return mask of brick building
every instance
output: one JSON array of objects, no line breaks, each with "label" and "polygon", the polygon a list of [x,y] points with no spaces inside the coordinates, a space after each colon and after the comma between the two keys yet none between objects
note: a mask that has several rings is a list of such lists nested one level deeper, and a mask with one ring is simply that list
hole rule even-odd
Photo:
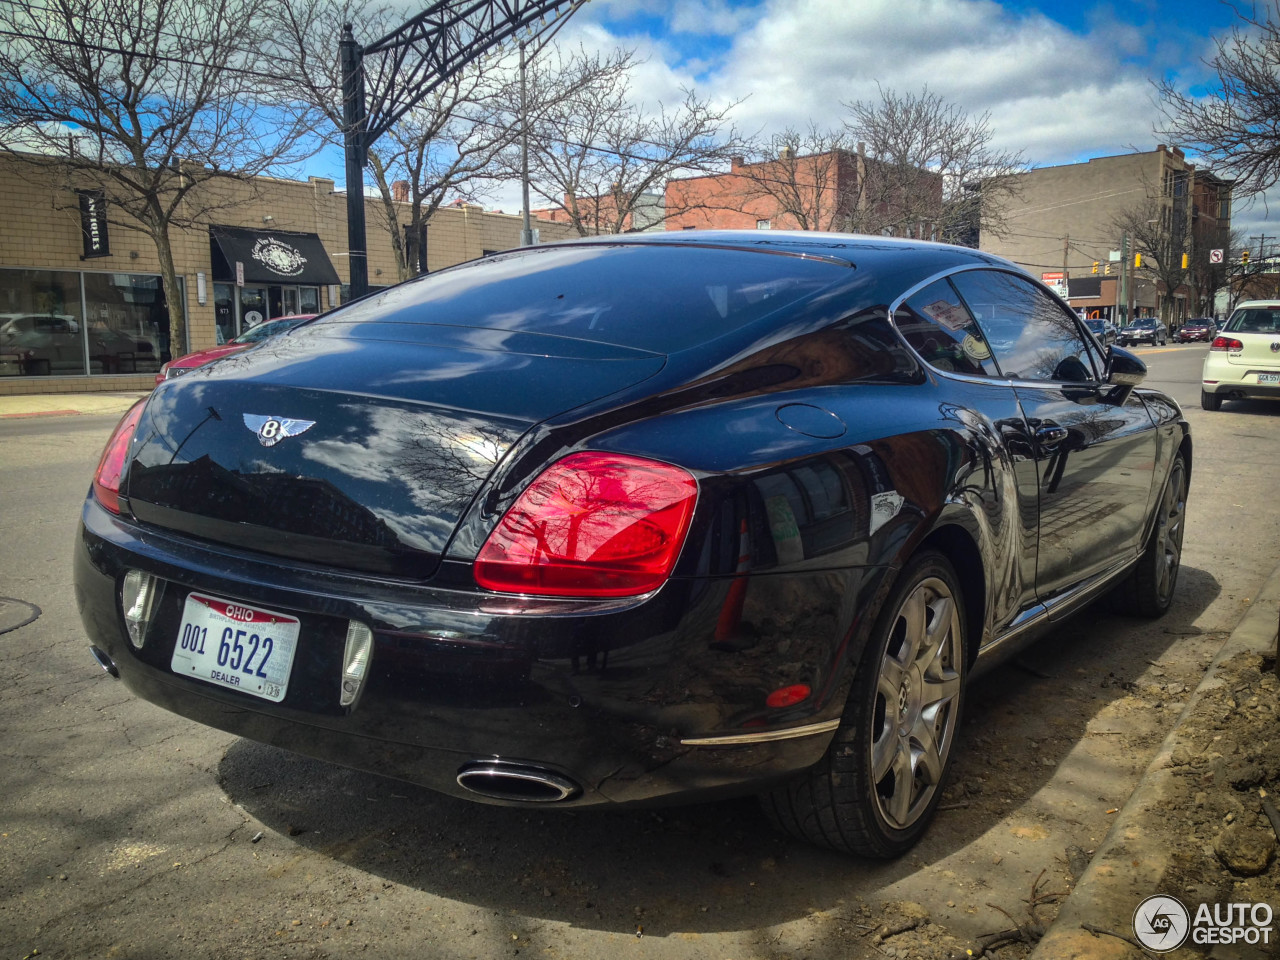
[{"label": "brick building", "polygon": [[[214,212],[170,234],[186,312],[186,330],[174,338],[163,292],[156,248],[147,235],[124,227],[84,184],[79,191],[68,185],[65,168],[53,157],[0,155],[0,307],[0,394],[145,389],[154,384],[154,372],[179,344],[198,349],[218,344],[259,321],[291,313],[322,311],[340,303],[348,279],[346,198],[331,179],[312,177],[305,181],[264,178],[203,188],[220,191]],[[463,204],[439,209],[428,224],[427,266],[435,270],[520,244],[521,218]],[[367,201],[369,282],[374,287],[396,282],[396,263],[380,199]],[[576,235],[564,224],[538,223],[544,241]]]},{"label": "brick building", "polygon": [[666,229],[790,229],[867,233],[936,239],[937,224],[911,213],[909,201],[927,209],[939,209],[942,201],[942,178],[924,170],[909,170],[910,176],[866,156],[862,143],[856,151],[839,149],[802,156],[785,147],[775,159],[746,164],[741,157],[732,158],[730,172],[672,180],[666,186]]}]

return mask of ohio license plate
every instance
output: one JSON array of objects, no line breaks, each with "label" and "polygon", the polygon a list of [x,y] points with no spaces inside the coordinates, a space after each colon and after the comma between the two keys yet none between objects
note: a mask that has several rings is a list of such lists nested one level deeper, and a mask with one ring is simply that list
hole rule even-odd
[{"label": "ohio license plate", "polygon": [[1280,373],[1258,373],[1258,384],[1273,384],[1280,385]]},{"label": "ohio license plate", "polygon": [[299,620],[288,615],[252,607],[233,601],[192,593],[187,597],[171,661],[171,670],[180,675],[189,676],[279,703],[285,696],[300,627]]}]

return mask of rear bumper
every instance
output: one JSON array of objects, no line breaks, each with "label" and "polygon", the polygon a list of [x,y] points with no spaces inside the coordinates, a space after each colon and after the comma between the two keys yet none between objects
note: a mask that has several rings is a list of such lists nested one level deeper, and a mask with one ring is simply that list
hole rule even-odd
[{"label": "rear bumper", "polygon": [[[1206,393],[1238,398],[1257,398],[1280,397],[1280,384],[1262,384],[1258,382],[1259,366],[1255,364],[1232,363],[1226,359],[1225,353],[1216,354],[1211,353],[1205,362],[1202,372],[1202,390]],[[1263,368],[1262,372],[1280,375],[1280,364],[1272,369]]]},{"label": "rear bumper", "polygon": [[[570,780],[581,789],[560,804],[637,803],[671,798],[696,799],[758,791],[819,761],[842,710],[866,618],[840,623],[841,596],[873,597],[885,570],[870,568],[748,578],[746,589],[730,589],[733,579],[674,580],[643,600],[626,602],[533,601],[292,567],[122,521],[88,500],[75,550],[75,595],[92,647],[138,696],[183,716],[234,734],[339,764],[421,784],[457,796],[485,800],[457,784],[458,771],[476,762],[498,760],[527,765]],[[193,589],[298,615],[303,628],[285,699],[278,704],[174,674],[169,668],[185,595]],[[127,569],[141,569],[163,581],[161,600],[141,651],[127,641],[117,594]],[[345,624],[354,618],[372,627],[374,647],[367,679],[354,707],[338,706]],[[744,622],[756,610],[794,608],[806,613],[773,634],[765,627],[726,636],[724,610],[731,601]],[[774,711],[764,705],[769,691],[794,682],[810,684],[814,693],[806,702]],[[685,741],[746,736],[747,743],[695,745]]]}]

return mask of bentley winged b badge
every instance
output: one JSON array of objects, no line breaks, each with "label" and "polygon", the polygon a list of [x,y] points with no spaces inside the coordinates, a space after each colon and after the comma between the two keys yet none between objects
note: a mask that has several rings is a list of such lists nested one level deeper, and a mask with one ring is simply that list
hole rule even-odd
[{"label": "bentley winged b badge", "polygon": [[243,422],[248,429],[255,432],[259,441],[263,446],[270,447],[288,437],[297,436],[314,426],[315,422],[311,421],[272,416],[255,415],[246,413],[243,417]]}]

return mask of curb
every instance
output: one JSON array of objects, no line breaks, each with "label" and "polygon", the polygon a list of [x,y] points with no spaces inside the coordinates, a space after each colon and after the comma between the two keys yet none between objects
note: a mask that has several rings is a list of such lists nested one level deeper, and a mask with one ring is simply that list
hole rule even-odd
[{"label": "curb", "polygon": [[1137,949],[1113,937],[1096,937],[1081,927],[1085,923],[1131,936],[1133,911],[1144,898],[1156,892],[1169,866],[1169,852],[1146,830],[1147,813],[1161,800],[1174,775],[1169,761],[1175,747],[1183,743],[1184,723],[1208,691],[1219,685],[1218,664],[1246,651],[1272,656],[1276,653],[1278,613],[1280,609],[1280,567],[1275,568],[1251,606],[1214,657],[1202,679],[1083,874],[1028,960],[1128,960],[1138,955]]}]

